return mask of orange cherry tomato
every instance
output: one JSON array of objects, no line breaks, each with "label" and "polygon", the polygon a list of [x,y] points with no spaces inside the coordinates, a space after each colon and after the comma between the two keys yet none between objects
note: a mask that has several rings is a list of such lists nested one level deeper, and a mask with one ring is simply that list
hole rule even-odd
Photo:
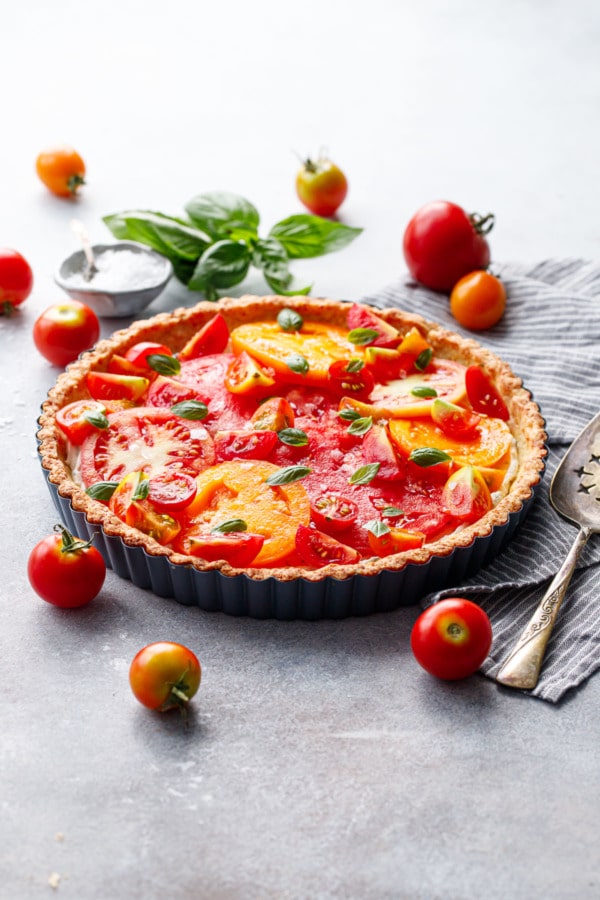
[{"label": "orange cherry tomato", "polygon": [[81,185],[85,183],[84,177],[86,172],[86,168],[83,159],[71,146],[62,145],[45,150],[38,155],[36,162],[36,170],[40,179],[51,192],[58,196],[68,198],[74,196]]},{"label": "orange cherry tomato", "polygon": [[162,712],[172,708],[185,709],[190,699],[197,693],[201,679],[201,665],[196,655],[188,648],[178,643],[163,641],[149,644],[138,652],[131,663],[129,674],[130,685],[136,699],[144,706]]},{"label": "orange cherry tomato", "polygon": [[450,297],[450,308],[453,316],[462,326],[470,330],[478,331],[490,328],[498,322],[504,314],[506,303],[506,292],[504,286],[500,280],[486,271],[479,270],[471,273],[460,279],[452,290]]}]

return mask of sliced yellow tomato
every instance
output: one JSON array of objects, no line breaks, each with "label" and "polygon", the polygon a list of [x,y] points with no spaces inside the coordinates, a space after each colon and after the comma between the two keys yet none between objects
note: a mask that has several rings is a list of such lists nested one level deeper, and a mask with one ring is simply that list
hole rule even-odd
[{"label": "sliced yellow tomato", "polygon": [[109,507],[114,514],[127,524],[149,535],[162,545],[169,544],[178,534],[181,527],[178,521],[168,514],[162,513],[155,509],[149,501],[145,498],[147,491],[142,491],[141,487],[149,482],[148,475],[140,471],[130,473],[123,478],[110,498]]},{"label": "sliced yellow tomato", "polygon": [[416,549],[421,547],[425,541],[426,537],[424,533],[417,531],[412,531],[405,529],[391,529],[383,534],[379,535],[369,532],[368,539],[371,550],[377,555],[382,557],[412,549]]},{"label": "sliced yellow tomato", "polygon": [[368,402],[357,401],[350,397],[344,397],[341,406],[355,409],[363,416],[371,416],[375,418],[404,418],[425,417],[430,415],[433,399],[442,398],[457,405],[465,396],[465,366],[454,361],[434,357],[425,372],[412,375],[383,384],[376,384],[370,395]]},{"label": "sliced yellow tomato", "polygon": [[[263,364],[272,368],[289,382],[317,385],[326,385],[329,368],[334,361],[357,358],[363,359],[364,349],[347,340],[348,329],[330,324],[305,322],[299,332],[284,332],[276,322],[264,322],[243,324],[234,329],[231,334],[232,348],[236,354],[245,351]],[[305,360],[309,368],[303,373],[296,364],[299,359]]]},{"label": "sliced yellow tomato", "polygon": [[408,354],[412,355],[416,358],[423,352],[427,350],[431,350],[431,346],[422,335],[416,327],[412,327],[402,340],[397,349],[400,354]]},{"label": "sliced yellow tomato", "polygon": [[483,417],[479,425],[476,436],[470,440],[461,440],[449,438],[431,419],[395,419],[389,422],[389,434],[400,452],[407,457],[416,449],[429,448],[445,451],[456,464],[491,467],[509,452],[512,440],[511,432],[507,424],[501,420]]},{"label": "sliced yellow tomato", "polygon": [[240,519],[246,523],[248,533],[263,535],[266,539],[252,566],[274,566],[294,550],[297,527],[301,524],[308,525],[310,520],[310,503],[303,485],[298,482],[272,487],[265,483],[268,478],[281,470],[272,463],[256,460],[232,460],[207,469],[197,477],[197,491],[195,499],[186,510],[186,518],[190,520],[190,530],[196,531],[200,528],[209,532],[214,528],[229,520]]}]

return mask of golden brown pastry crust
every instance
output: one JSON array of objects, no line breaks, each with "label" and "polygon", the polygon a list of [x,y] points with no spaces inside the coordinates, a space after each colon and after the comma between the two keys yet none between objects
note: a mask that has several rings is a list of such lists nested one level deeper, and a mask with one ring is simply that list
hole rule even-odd
[{"label": "golden brown pastry crust", "polygon": [[519,510],[541,478],[546,454],[544,422],[536,404],[506,363],[472,339],[462,337],[417,315],[393,308],[372,310],[403,333],[416,326],[427,339],[435,353],[467,365],[475,363],[481,365],[494,382],[510,411],[510,426],[516,442],[517,472],[508,492],[493,509],[472,525],[420,548],[381,558],[370,558],[351,565],[331,564],[318,569],[285,567],[237,569],[224,562],[204,562],[195,557],[181,555],[121,521],[103,504],[90,498],[74,481],[66,457],[66,444],[55,421],[56,412],[69,402],[88,397],[84,376],[91,370],[105,371],[113,353],[123,354],[138,341],[166,342],[176,353],[218,311],[225,317],[230,329],[249,321],[275,319],[281,307],[293,308],[303,316],[345,327],[349,303],[327,299],[245,296],[238,299],[222,299],[218,303],[202,302],[191,308],[182,308],[139,321],[103,340],[68,366],[49,393],[43,405],[38,436],[41,461],[51,483],[57,486],[60,496],[69,498],[73,509],[83,512],[90,523],[101,527],[107,535],[120,537],[126,545],[144,548],[150,556],[167,556],[172,563],[190,566],[200,571],[218,570],[225,575],[244,575],[257,580],[273,578],[283,582],[300,578],[317,582],[327,577],[345,579],[355,575],[375,575],[385,570],[401,570],[408,564],[424,564],[433,556],[447,556],[456,549],[470,546],[476,538],[488,536],[495,527],[505,524],[510,514]]}]

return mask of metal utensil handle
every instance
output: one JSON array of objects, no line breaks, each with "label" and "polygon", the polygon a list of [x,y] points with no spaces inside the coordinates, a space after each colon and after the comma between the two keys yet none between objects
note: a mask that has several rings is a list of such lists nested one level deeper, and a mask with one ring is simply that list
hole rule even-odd
[{"label": "metal utensil handle", "polygon": [[581,528],[568,554],[533,615],[496,677],[496,681],[506,686],[524,689],[532,689],[537,683],[547,644],[560,608],[580,556],[592,533],[591,529]]}]

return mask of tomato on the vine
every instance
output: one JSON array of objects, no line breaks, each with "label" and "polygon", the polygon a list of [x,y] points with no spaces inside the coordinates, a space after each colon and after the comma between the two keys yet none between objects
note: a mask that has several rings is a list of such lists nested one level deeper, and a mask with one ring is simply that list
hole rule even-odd
[{"label": "tomato on the vine", "polygon": [[91,540],[86,542],[74,537],[63,525],[56,525],[55,529],[56,533],[41,540],[31,551],[28,562],[28,577],[31,585],[38,595],[47,602],[62,608],[75,608],[85,605],[97,596],[103,585],[106,573],[106,565],[101,554],[92,544]]},{"label": "tomato on the vine", "polygon": [[68,198],[74,196],[81,185],[85,183],[86,168],[83,160],[77,151],[66,145],[62,145],[44,150],[38,156],[36,160],[36,170],[40,179],[49,190],[55,195]]},{"label": "tomato on the vine", "polygon": [[321,157],[315,161],[309,158],[305,160],[296,177],[296,188],[297,194],[302,203],[315,215],[327,217],[333,216],[345,199],[348,189],[347,179],[342,170],[329,159]]},{"label": "tomato on the vine", "polygon": [[63,367],[78,357],[81,352],[90,348],[98,339],[100,332],[100,324],[95,312],[84,304],[76,300],[66,300],[48,307],[35,321],[33,329],[33,338],[38,351],[49,361],[57,366]]},{"label": "tomato on the vine", "polygon": [[490,250],[485,236],[490,232],[494,221],[494,215],[468,214],[458,205],[444,201],[435,201],[424,206],[412,217],[404,233],[403,247],[406,264],[412,277],[425,286],[440,292],[450,293],[461,277],[475,270],[488,268],[490,260]]},{"label": "tomato on the vine", "polygon": [[30,266],[26,259],[15,250],[8,248],[0,248],[0,314],[9,314],[25,301],[31,292],[33,285],[33,274]]},{"label": "tomato on the vine", "polygon": [[431,674],[443,680],[458,680],[466,677],[478,670],[488,655],[492,644],[492,628],[489,618],[483,609],[475,603],[464,598],[452,597],[440,601],[427,608],[416,620],[411,635],[411,648],[418,663]]},{"label": "tomato on the vine", "polygon": [[129,678],[131,688],[136,698],[142,705],[161,712],[174,708],[185,709],[189,701],[198,691],[201,679],[201,665],[196,655],[188,648],[178,643],[166,641],[159,641],[147,645],[138,652],[130,665]]},{"label": "tomato on the vine", "polygon": [[504,314],[506,303],[506,291],[503,284],[498,278],[486,271],[478,270],[466,275],[459,280],[452,289],[450,297],[450,311],[459,324],[470,330],[477,331],[489,328],[498,323]]}]

